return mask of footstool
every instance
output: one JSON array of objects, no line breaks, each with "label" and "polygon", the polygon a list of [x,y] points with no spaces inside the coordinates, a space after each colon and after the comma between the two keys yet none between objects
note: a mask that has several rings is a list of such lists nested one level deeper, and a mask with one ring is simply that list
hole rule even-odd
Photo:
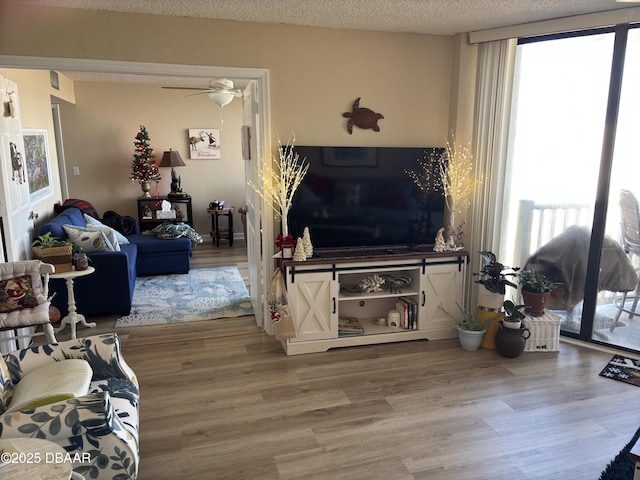
[{"label": "footstool", "polygon": [[169,239],[162,239],[152,235],[133,234],[128,236],[129,242],[137,244],[137,257],[136,262],[137,276],[142,276],[177,273],[188,273],[190,269],[190,262],[192,242],[190,238],[184,237]]}]

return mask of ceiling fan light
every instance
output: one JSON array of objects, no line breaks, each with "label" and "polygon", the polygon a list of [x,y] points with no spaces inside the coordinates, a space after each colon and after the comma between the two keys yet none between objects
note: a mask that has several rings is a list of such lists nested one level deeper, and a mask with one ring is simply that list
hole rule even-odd
[{"label": "ceiling fan light", "polygon": [[211,101],[222,107],[228,104],[233,100],[234,96],[232,93],[214,92],[208,92],[208,96]]}]

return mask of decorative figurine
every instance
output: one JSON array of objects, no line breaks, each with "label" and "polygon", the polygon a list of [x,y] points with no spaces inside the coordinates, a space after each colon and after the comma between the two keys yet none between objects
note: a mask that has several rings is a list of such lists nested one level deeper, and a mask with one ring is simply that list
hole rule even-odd
[{"label": "decorative figurine", "polygon": [[434,252],[442,252],[446,250],[446,245],[444,239],[444,227],[443,227],[438,230],[438,232],[435,241],[434,248]]}]

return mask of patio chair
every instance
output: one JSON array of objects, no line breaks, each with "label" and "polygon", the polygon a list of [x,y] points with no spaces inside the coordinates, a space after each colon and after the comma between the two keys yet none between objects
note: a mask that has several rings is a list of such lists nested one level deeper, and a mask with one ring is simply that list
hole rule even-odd
[{"label": "patio chair", "polygon": [[[640,210],[638,201],[634,194],[627,190],[621,190],[620,195],[621,227],[623,249],[627,255],[634,255],[640,258]],[[610,330],[612,333],[617,326],[626,326],[618,320],[623,312],[627,313],[630,320],[639,313],[637,311],[638,300],[640,299],[640,277],[631,295],[625,291],[622,296],[617,298],[614,302],[618,310],[615,318],[610,325]],[[626,308],[626,302],[632,300],[631,308]],[[637,273],[640,269],[636,269]]]}]

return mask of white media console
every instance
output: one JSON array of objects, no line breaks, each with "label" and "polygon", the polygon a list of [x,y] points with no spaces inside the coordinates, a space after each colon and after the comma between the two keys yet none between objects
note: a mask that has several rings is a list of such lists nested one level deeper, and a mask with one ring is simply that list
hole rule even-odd
[{"label": "white media console", "polygon": [[[463,306],[464,292],[464,277],[468,259],[467,251],[434,253],[431,246],[407,248],[403,247],[320,251],[318,256],[303,262],[287,262],[284,267],[288,293],[297,333],[295,338],[283,341],[283,346],[287,355],[322,352],[331,348],[424,339],[433,340],[457,337],[457,332],[451,329],[453,322],[439,307],[451,313],[459,312],[456,303]],[[386,288],[380,292],[360,293],[356,287],[364,279],[373,275],[388,275],[393,278],[410,278],[410,283],[398,290]],[[387,318],[388,312],[403,304],[412,304],[414,311],[412,319],[407,326],[393,327],[377,324],[378,318]],[[339,335],[339,317],[355,317],[364,330],[363,334]]]}]

